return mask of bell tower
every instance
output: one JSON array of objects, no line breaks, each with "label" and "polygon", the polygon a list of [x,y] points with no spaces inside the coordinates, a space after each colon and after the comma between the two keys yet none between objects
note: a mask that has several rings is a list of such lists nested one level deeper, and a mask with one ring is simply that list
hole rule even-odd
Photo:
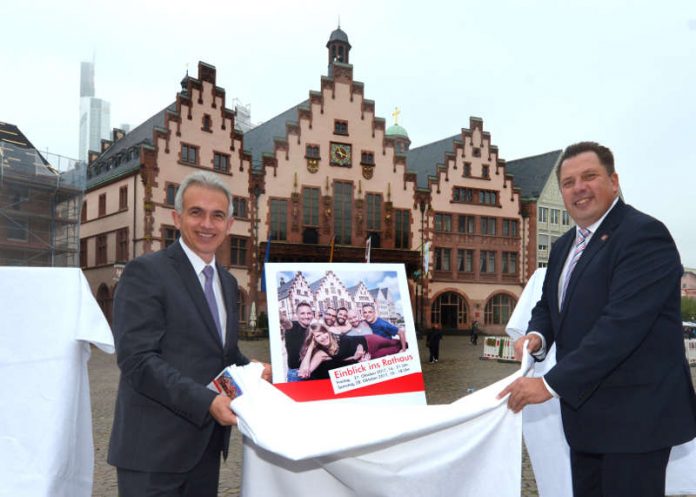
[{"label": "bell tower", "polygon": [[346,33],[341,29],[339,24],[337,29],[332,32],[326,46],[328,50],[328,75],[333,77],[333,66],[334,62],[349,64],[349,54],[351,47]]}]

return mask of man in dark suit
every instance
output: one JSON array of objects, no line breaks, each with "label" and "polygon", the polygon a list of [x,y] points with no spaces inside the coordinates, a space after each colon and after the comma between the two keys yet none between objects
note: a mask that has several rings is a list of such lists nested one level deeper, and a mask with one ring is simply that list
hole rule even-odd
[{"label": "man in dark suit", "polygon": [[[181,233],[180,239],[165,250],[134,259],[125,268],[115,295],[113,329],[119,366],[121,371],[108,462],[117,467],[119,493],[120,497],[167,496],[217,496],[221,452],[226,458],[231,426],[237,422],[228,398],[205,387],[225,367],[232,364],[243,365],[249,362],[238,347],[237,281],[215,261],[215,253],[224,241],[232,223],[232,196],[227,187],[213,173],[197,172],[186,178],[181,184],[175,200],[174,222]],[[270,378],[270,367],[266,367],[263,377]]]},{"label": "man in dark suit", "polygon": [[683,271],[676,247],[666,227],[659,221],[623,203],[618,196],[619,185],[611,150],[593,142],[582,142],[568,147],[560,157],[556,172],[565,206],[577,225],[553,244],[541,299],[533,310],[526,337],[516,341],[516,354],[520,357],[526,340],[530,351],[540,359],[554,342],[557,347],[557,365],[542,378],[521,378],[501,392],[501,397],[510,393],[509,406],[516,413],[527,404],[543,402],[554,396],[560,397],[564,430],[571,450],[574,497],[652,497],[664,495],[666,467],[671,448],[696,437],[696,401],[681,334],[679,282]]}]

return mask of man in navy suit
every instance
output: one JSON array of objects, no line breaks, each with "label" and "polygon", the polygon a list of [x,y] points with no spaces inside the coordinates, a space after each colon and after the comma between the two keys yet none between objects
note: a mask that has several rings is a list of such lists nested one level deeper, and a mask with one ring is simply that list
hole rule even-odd
[{"label": "man in navy suit", "polygon": [[516,342],[516,354],[521,357],[525,339],[534,356],[540,359],[554,342],[557,347],[557,364],[542,378],[521,378],[500,393],[501,397],[510,393],[509,406],[516,413],[529,403],[539,403],[556,396],[560,398],[564,430],[570,447],[574,497],[652,497],[664,495],[666,467],[671,447],[696,438],[696,398],[686,358],[681,330],[679,282],[683,271],[676,247],[666,227],[659,221],[623,203],[618,197],[619,183],[611,150],[594,142],[582,142],[568,147],[560,157],[556,172],[565,206],[577,225],[560,238],[553,246],[540,300],[533,311],[526,336]]},{"label": "man in navy suit", "polygon": [[[214,173],[198,172],[186,178],[181,184],[175,200],[174,222],[181,234],[180,239],[165,250],[134,259],[125,268],[115,295],[113,329],[119,367],[121,371],[108,462],[117,467],[119,495],[123,497],[164,496],[210,497],[217,496],[221,453],[226,458],[231,426],[236,424],[236,417],[229,406],[230,399],[205,387],[225,367],[232,364],[243,365],[249,362],[238,348],[237,282],[215,259],[215,253],[225,240],[232,223],[232,194]],[[270,367],[266,367],[263,377],[270,378]]]}]

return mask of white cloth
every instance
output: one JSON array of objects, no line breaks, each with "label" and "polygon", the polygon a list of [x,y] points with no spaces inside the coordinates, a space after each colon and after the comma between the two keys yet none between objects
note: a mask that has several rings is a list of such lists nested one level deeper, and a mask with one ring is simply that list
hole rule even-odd
[{"label": "white cloth", "polygon": [[114,351],[113,340],[109,327],[80,270],[69,268],[23,268],[1,267],[0,272],[0,397],[2,401],[0,412],[0,496],[26,497],[91,497],[92,491],[94,456],[87,362],[90,356],[90,342],[109,353]]},{"label": "white cloth", "polygon": [[[525,407],[523,411],[523,434],[534,472],[540,497],[572,497],[572,485],[569,448],[563,431],[559,400],[555,398],[544,403]],[[672,449],[667,470],[666,495],[696,494],[696,439]],[[532,310],[541,297],[546,268],[537,269],[527,284],[507,325],[506,332],[512,339],[518,339],[526,333]],[[534,376],[542,376],[556,364],[556,351],[554,343],[548,352],[544,361],[538,362],[534,365]]]},{"label": "white cloth", "polygon": [[[572,497],[572,486],[570,462],[570,450],[564,435],[560,413],[560,403],[557,397],[546,402],[527,406],[522,411],[524,439],[535,476],[540,497]],[[533,308],[541,296],[546,269],[542,268],[536,270],[525,287],[506,327],[507,334],[515,341],[525,335]],[[543,360],[533,365],[533,377],[541,377],[556,364],[555,354],[556,348],[554,343]]]},{"label": "white cloth", "polygon": [[243,497],[327,495],[334,497],[365,496],[466,496],[495,495],[499,497],[519,497],[521,489],[521,417],[507,408],[507,398],[499,400],[495,397],[504,387],[523,374],[523,369],[512,375],[449,405],[425,406],[403,405],[367,405],[358,401],[294,402],[269,384],[258,379],[260,366],[254,364],[241,368],[232,368],[243,394],[231,403],[239,418],[239,428],[245,437],[242,489]]}]

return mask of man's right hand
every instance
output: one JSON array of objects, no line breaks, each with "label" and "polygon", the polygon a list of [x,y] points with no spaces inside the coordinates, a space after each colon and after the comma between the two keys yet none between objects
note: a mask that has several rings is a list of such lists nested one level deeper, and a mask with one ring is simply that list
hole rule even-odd
[{"label": "man's right hand", "polygon": [[237,424],[237,417],[231,409],[230,406],[231,399],[225,395],[219,394],[212,402],[209,408],[209,411],[212,417],[222,426],[229,426]]},{"label": "man's right hand", "polygon": [[540,350],[542,345],[542,341],[540,336],[534,333],[532,333],[522,337],[515,341],[514,346],[514,353],[515,359],[519,361],[522,359],[524,347],[525,342],[528,342],[527,350],[532,354]]}]

